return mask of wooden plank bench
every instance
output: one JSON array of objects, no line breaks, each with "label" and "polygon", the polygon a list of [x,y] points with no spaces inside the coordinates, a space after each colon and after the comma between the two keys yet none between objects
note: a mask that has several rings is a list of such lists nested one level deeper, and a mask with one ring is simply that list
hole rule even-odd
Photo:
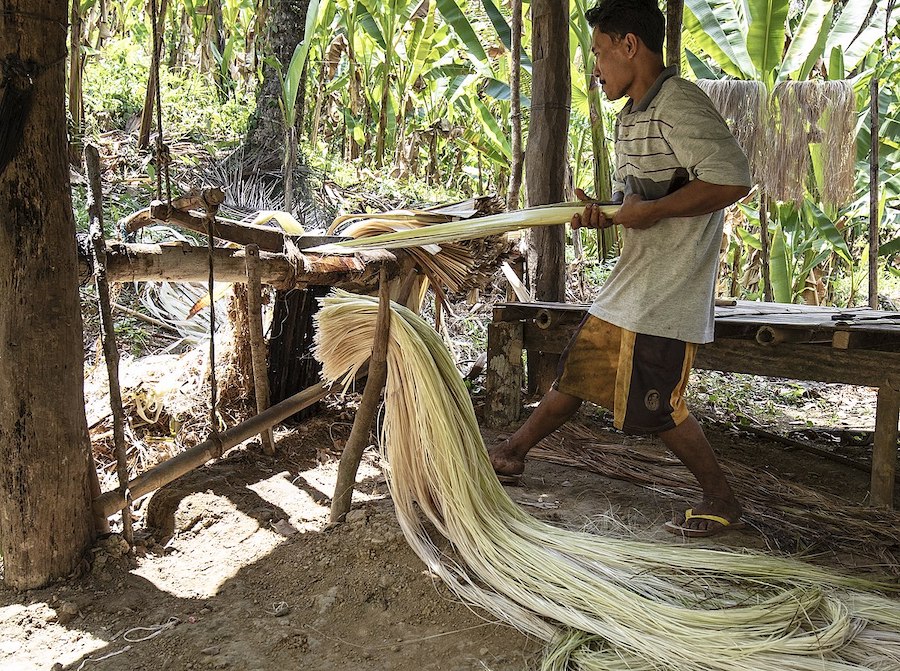
[{"label": "wooden plank bench", "polygon": [[[699,348],[693,367],[701,369],[874,387],[878,389],[874,443],[871,472],[871,505],[892,507],[897,456],[898,422],[900,415],[900,312],[875,311],[865,308],[843,309],[745,301],[729,301],[716,307],[715,341]],[[588,310],[589,304],[535,303],[497,303],[488,330],[488,342],[485,421],[490,426],[507,426],[517,421],[522,407],[521,390],[525,375],[522,352],[560,354]]]}]

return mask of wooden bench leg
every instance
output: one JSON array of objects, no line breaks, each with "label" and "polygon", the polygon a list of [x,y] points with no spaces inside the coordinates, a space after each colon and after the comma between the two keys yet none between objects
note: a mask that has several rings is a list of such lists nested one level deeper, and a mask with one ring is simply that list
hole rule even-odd
[{"label": "wooden bench leg", "polygon": [[523,348],[523,326],[521,321],[492,323],[488,325],[486,400],[485,423],[491,427],[506,426],[518,420],[521,408],[521,389],[523,378],[522,354]]},{"label": "wooden bench leg", "polygon": [[871,502],[873,506],[893,507],[893,499],[897,453],[898,427],[898,415],[900,415],[900,390],[895,388],[887,381],[879,389],[877,398],[876,423],[872,462],[871,485]]}]

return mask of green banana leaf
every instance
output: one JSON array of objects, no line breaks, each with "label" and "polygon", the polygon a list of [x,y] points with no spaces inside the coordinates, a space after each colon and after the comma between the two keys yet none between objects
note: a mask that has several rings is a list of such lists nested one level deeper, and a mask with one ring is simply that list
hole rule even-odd
[{"label": "green banana leaf", "polygon": [[774,77],[774,72],[781,62],[785,40],[785,24],[790,4],[789,0],[750,0],[749,5],[751,21],[746,41],[748,51],[756,71],[770,89]]},{"label": "green banana leaf", "polygon": [[[875,12],[862,31],[844,51],[844,61],[847,71],[853,71],[871,50],[886,35],[887,6],[891,0],[878,0]],[[887,28],[887,32],[892,31],[900,19],[900,8],[895,7],[890,16],[890,24]],[[845,8],[845,12],[851,5],[867,4],[858,2],[850,2]]]},{"label": "green banana leaf", "polygon": [[700,47],[718,63],[723,70],[739,79],[753,79],[756,74],[756,69],[748,51],[747,39],[742,30],[741,24],[733,0],[685,0],[684,23]]},{"label": "green banana leaf", "polygon": [[793,298],[793,286],[790,262],[788,256],[788,250],[783,229],[780,224],[776,224],[775,230],[771,240],[770,257],[770,280],[773,292],[773,296],[776,302],[791,303]]},{"label": "green banana leaf", "polygon": [[[493,0],[481,0],[486,12],[502,43],[508,51],[512,51],[512,32],[509,24]],[[525,45],[522,45],[520,53],[520,67],[528,72],[532,72],[532,64],[525,50]]]},{"label": "green banana leaf", "polygon": [[777,78],[778,82],[786,80],[794,73],[800,71],[798,79],[805,79],[809,69],[804,76],[802,72],[808,65],[810,69],[822,53],[828,34],[829,22],[825,19],[831,16],[832,4],[831,0],[811,0],[792,36],[790,44],[781,63]]},{"label": "green banana leaf", "polygon": [[436,0],[438,10],[466,47],[469,55],[484,66],[488,66],[488,57],[474,29],[455,0]]}]

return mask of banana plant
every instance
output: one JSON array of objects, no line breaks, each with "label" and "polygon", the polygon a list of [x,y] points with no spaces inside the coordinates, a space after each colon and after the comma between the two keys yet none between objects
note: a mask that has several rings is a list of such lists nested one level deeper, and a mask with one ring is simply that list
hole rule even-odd
[{"label": "banana plant", "polygon": [[[727,0],[685,0],[684,28],[687,60],[697,77],[717,77],[716,69],[726,77],[763,82],[770,95],[777,85],[790,79],[803,80],[809,78],[818,63],[826,62],[825,71],[829,79],[841,79],[850,74],[866,70],[865,59],[885,33],[889,0],[847,2],[842,4],[823,0],[806,0],[792,18],[789,0],[745,0],[738,4]],[[798,279],[798,275],[813,270],[808,262],[822,258],[813,250],[824,243],[837,258],[845,260],[851,273],[855,270],[853,261],[837,253],[835,234],[844,239],[833,225],[837,213],[816,204],[815,193],[820,192],[823,178],[819,145],[810,145],[811,166],[808,196],[800,209],[776,205],[771,208],[775,216],[771,231],[772,241],[770,272],[776,300],[793,300],[799,296],[807,278]],[[889,30],[896,26],[899,12],[891,14]],[[796,224],[797,216],[805,220],[802,225]]]},{"label": "banana plant", "polygon": [[398,43],[402,36],[402,32],[416,6],[411,0],[388,0],[382,3],[371,0],[361,0],[360,4],[365,8],[361,16],[361,25],[366,32],[383,50],[380,74],[380,101],[375,154],[375,166],[381,167],[384,161],[386,138],[388,132],[391,78]]}]

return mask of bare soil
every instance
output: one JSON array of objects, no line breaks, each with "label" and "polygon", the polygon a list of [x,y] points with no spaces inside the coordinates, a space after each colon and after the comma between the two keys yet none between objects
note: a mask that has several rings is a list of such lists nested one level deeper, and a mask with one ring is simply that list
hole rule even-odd
[{"label": "bare soil", "polygon": [[[250,444],[168,486],[137,507],[139,538],[134,553],[122,554],[126,547],[117,534],[98,541],[83,574],[59,585],[20,594],[0,588],[0,670],[98,669],[108,671],[231,669],[253,671],[292,669],[338,670],[355,669],[520,671],[539,668],[542,645],[459,602],[410,551],[396,522],[374,449],[366,453],[353,509],[346,523],[329,529],[327,519],[341,442],[350,428],[341,416],[327,413],[290,430],[278,430],[278,455],[266,458],[256,444]],[[662,498],[649,489],[543,461],[530,460],[521,486],[506,491],[534,516],[568,527],[608,532],[609,512],[640,536],[663,543],[683,542],[663,532],[660,526],[682,502]],[[865,499],[867,474],[773,443],[713,427],[707,431],[718,453],[854,501]],[[753,530],[721,536],[721,542],[738,547],[765,547]],[[852,553],[816,559],[837,568],[853,565]],[[498,438],[495,433],[485,433],[488,444]]]}]

